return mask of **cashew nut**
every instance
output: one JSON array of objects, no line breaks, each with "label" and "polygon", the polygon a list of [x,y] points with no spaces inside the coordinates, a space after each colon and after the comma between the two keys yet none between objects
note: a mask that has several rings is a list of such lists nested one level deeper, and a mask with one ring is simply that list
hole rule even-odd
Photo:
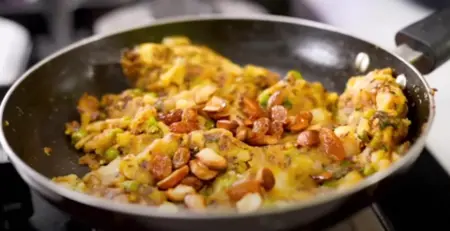
[{"label": "cashew nut", "polygon": [[204,148],[194,156],[203,164],[209,168],[217,170],[222,170],[227,168],[227,160],[222,156],[218,154],[213,150],[209,148]]},{"label": "cashew nut", "polygon": [[192,173],[200,179],[203,180],[210,180],[217,176],[218,172],[213,170],[211,170],[199,161],[200,160],[194,159],[189,162],[189,166]]},{"label": "cashew nut", "polygon": [[185,165],[185,166],[182,167],[178,169],[173,172],[167,177],[157,183],[157,186],[161,189],[165,190],[173,187],[180,183],[188,174],[189,172],[189,167]]},{"label": "cashew nut", "polygon": [[215,96],[213,96],[208,102],[203,109],[203,111],[208,112],[217,112],[221,111],[227,107],[227,102],[225,99]]},{"label": "cashew nut", "polygon": [[236,203],[236,207],[239,213],[246,213],[255,211],[259,209],[262,205],[262,199],[259,193],[251,193],[246,195]]},{"label": "cashew nut", "polygon": [[195,189],[193,187],[180,184],[174,188],[169,189],[166,191],[166,195],[169,200],[176,202],[180,202],[184,200],[186,195],[195,193]]},{"label": "cashew nut", "polygon": [[189,194],[184,197],[184,202],[187,207],[192,210],[197,211],[201,211],[206,209],[206,203],[205,199],[202,195],[196,194]]}]

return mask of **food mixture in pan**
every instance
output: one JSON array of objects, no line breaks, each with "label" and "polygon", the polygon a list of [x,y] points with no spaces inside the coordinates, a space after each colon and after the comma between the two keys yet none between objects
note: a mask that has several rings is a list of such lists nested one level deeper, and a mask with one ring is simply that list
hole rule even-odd
[{"label": "food mixture in pan", "polygon": [[88,165],[91,171],[82,178],[72,175],[57,177],[52,180],[74,190],[115,201],[153,206],[176,212],[184,207],[194,211],[203,211],[207,208],[232,209],[242,213],[254,211],[264,207],[279,206],[294,201],[304,201],[327,192],[351,187],[370,175],[387,168],[404,154],[410,145],[406,138],[410,121],[407,117],[407,101],[390,68],[375,70],[364,76],[356,76],[349,79],[344,93],[340,95],[325,90],[321,83],[306,81],[298,71],[290,71],[283,77],[263,67],[252,65],[240,66],[223,57],[206,47],[192,44],[188,38],[176,36],[164,38],[160,44],[150,43],[141,44],[123,53],[121,63],[125,76],[133,83],[133,87],[118,94],[107,94],[98,98],[87,93],[80,97],[77,107],[81,120],[67,123],[65,133],[70,139],[75,148],[84,154],[79,160],[80,164]]}]

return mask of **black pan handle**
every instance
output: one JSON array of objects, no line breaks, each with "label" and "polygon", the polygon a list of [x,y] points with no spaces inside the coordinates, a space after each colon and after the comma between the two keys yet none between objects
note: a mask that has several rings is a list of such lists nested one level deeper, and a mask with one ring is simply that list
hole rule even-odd
[{"label": "black pan handle", "polygon": [[403,29],[396,34],[395,40],[398,47],[399,54],[415,65],[420,72],[426,74],[432,71],[445,62],[450,58],[450,7],[442,10],[435,12],[419,21],[412,24]]}]

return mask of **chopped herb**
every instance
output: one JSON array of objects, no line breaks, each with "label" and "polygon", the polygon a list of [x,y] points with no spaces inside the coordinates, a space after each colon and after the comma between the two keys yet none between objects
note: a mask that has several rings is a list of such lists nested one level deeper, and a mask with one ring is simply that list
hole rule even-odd
[{"label": "chopped herb", "polygon": [[77,131],[73,133],[72,133],[71,137],[72,143],[76,143],[83,138],[88,135],[86,131],[81,129]]},{"label": "chopped herb", "polygon": [[295,77],[295,79],[301,80],[304,79],[301,74],[301,73],[295,70],[290,70],[288,73],[288,75]]},{"label": "chopped herb", "polygon": [[376,172],[376,170],[370,165],[366,165],[363,170],[363,173],[366,177],[367,176],[371,175]]},{"label": "chopped herb", "polygon": [[263,107],[267,107],[268,101],[270,97],[270,94],[266,92],[267,93],[263,93],[260,97],[259,104]]},{"label": "chopped herb", "polygon": [[100,120],[101,118],[102,120],[107,118],[107,117],[106,113],[102,112],[101,112],[99,116]]},{"label": "chopped herb", "polygon": [[389,116],[386,112],[382,111],[376,111],[373,116],[379,120],[378,124],[380,129],[383,130],[388,127],[391,126],[394,128],[398,127],[397,126],[396,119]]},{"label": "chopped herb", "polygon": [[369,136],[367,131],[363,131],[362,134],[359,134],[357,135],[360,140],[364,142],[369,142],[370,140]]},{"label": "chopped herb", "polygon": [[116,128],[112,130],[109,134],[109,136],[113,137],[117,135],[119,133],[123,133],[124,131],[120,128]]},{"label": "chopped herb", "polygon": [[129,116],[124,116],[123,118],[122,116],[122,120],[126,122],[129,122],[133,119]]},{"label": "chopped herb", "polygon": [[376,111],[372,109],[365,111],[363,115],[363,117],[367,119],[371,119],[374,115]]},{"label": "chopped herb", "polygon": [[152,116],[148,119],[147,120],[147,125],[150,127],[157,125],[157,121],[155,117],[153,116]]},{"label": "chopped herb", "polygon": [[159,96],[154,92],[148,92],[146,93],[145,94],[145,95],[150,96],[156,98]]},{"label": "chopped herb", "polygon": [[369,148],[370,147],[374,149],[379,148],[379,146],[382,142],[382,134],[380,133],[376,133],[373,137],[369,144]]},{"label": "chopped herb", "polygon": [[338,184],[337,180],[328,180],[330,181],[325,181],[322,185],[322,186],[334,188],[338,186]]},{"label": "chopped herb", "polygon": [[205,123],[205,125],[204,125],[206,129],[211,129],[215,127],[215,125],[214,121],[210,120],[206,120]]},{"label": "chopped herb", "polygon": [[120,154],[119,150],[113,147],[110,147],[105,153],[105,158],[109,161],[111,161],[117,158]]},{"label": "chopped herb", "polygon": [[340,164],[341,167],[346,168],[351,166],[352,162],[348,160],[343,160]]},{"label": "chopped herb", "polygon": [[154,126],[150,126],[148,129],[148,132],[153,134],[159,131],[161,129],[156,125],[152,125]]},{"label": "chopped herb", "polygon": [[4,123],[5,126],[9,126],[9,121],[7,120],[5,120]]},{"label": "chopped herb", "polygon": [[132,94],[137,95],[141,95],[143,92],[143,90],[138,88],[134,88],[136,89],[132,89],[131,92]]},{"label": "chopped herb", "polygon": [[291,101],[290,100],[286,100],[283,102],[283,106],[287,109],[291,109],[293,105]]},{"label": "chopped herb", "polygon": [[388,120],[384,120],[382,121],[380,120],[379,126],[380,124],[380,129],[383,130],[388,127],[391,126],[394,128],[396,128],[396,125],[395,124]]}]

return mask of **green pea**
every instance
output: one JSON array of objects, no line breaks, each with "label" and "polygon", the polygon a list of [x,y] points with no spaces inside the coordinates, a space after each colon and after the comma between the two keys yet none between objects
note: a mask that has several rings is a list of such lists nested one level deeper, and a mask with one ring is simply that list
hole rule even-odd
[{"label": "green pea", "polygon": [[111,161],[117,158],[120,154],[119,150],[113,147],[110,147],[105,153],[105,158],[109,161]]},{"label": "green pea", "polygon": [[287,109],[291,109],[293,105],[291,101],[290,100],[286,100],[283,102],[283,106]]},{"label": "green pea", "polygon": [[296,78],[294,79],[298,79],[300,80],[304,79],[301,74],[301,73],[295,70],[290,70],[288,73],[288,75],[290,75],[294,77]]},{"label": "green pea", "polygon": [[142,89],[136,88],[131,90],[133,94],[137,95],[141,95],[143,93]]},{"label": "green pea", "polygon": [[328,180],[330,181],[325,181],[323,184],[323,186],[328,187],[334,188],[338,186],[338,182],[335,180]]},{"label": "green pea", "polygon": [[268,93],[264,93],[264,94],[260,96],[260,100],[259,104],[263,107],[266,107],[268,103],[269,97],[270,99],[270,94]]},{"label": "green pea", "polygon": [[81,130],[75,131],[77,132],[72,133],[71,138],[73,143],[76,143],[83,138],[88,135],[86,131],[79,129]]},{"label": "green pea", "polygon": [[156,93],[152,92],[146,92],[148,93],[144,94],[152,97],[157,98],[158,96]]},{"label": "green pea", "polygon": [[153,116],[148,119],[147,120],[147,124],[149,127],[157,125],[157,121],[155,117]]},{"label": "green pea", "polygon": [[157,125],[153,125],[149,127],[147,131],[152,134],[157,133],[160,129]]},{"label": "green pea", "polygon": [[352,162],[348,160],[343,160],[340,164],[341,167],[346,168],[351,166]]},{"label": "green pea", "polygon": [[206,129],[211,129],[215,127],[215,125],[214,121],[210,120],[206,120],[205,123],[205,125],[204,125]]},{"label": "green pea", "polygon": [[122,133],[124,132],[123,129],[119,128],[116,128],[112,130],[111,131],[108,135],[111,137],[115,137],[118,133]]},{"label": "green pea", "polygon": [[363,115],[363,117],[367,119],[371,119],[374,115],[376,111],[374,109],[370,109],[366,111],[365,111]]},{"label": "green pea", "polygon": [[136,192],[139,188],[140,184],[138,182],[134,181],[130,181],[132,180],[128,181],[124,181],[122,184],[122,187],[128,192]]},{"label": "green pea", "polygon": [[364,131],[360,134],[358,134],[358,138],[362,141],[365,142],[369,142],[370,140],[369,135],[367,131]]}]

